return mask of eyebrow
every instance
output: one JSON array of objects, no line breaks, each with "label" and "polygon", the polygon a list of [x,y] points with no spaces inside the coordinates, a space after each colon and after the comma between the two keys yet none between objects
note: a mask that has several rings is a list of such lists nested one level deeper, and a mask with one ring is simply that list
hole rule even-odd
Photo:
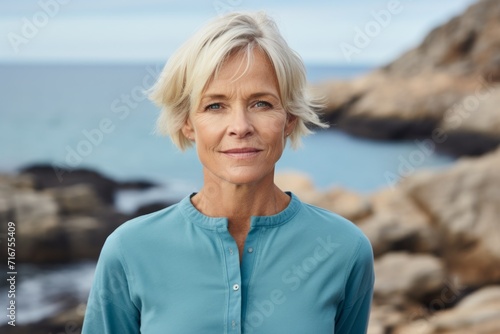
[{"label": "eyebrow", "polygon": [[[275,95],[273,93],[267,92],[257,92],[250,95],[249,98],[257,98],[265,96],[270,96],[274,98],[279,100],[279,98]],[[208,94],[202,96],[202,99],[216,99],[227,100],[228,98],[226,95],[222,94]]]}]

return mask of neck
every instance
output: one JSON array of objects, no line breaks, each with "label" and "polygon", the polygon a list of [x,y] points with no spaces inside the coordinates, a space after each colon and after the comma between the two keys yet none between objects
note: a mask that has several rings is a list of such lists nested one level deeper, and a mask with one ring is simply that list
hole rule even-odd
[{"label": "neck", "polygon": [[199,211],[208,216],[217,217],[224,217],[228,218],[229,230],[239,234],[248,232],[250,225],[250,220],[251,216],[263,216],[274,215],[285,209],[290,200],[289,196],[280,190],[274,183],[274,173],[257,182],[246,184],[234,184],[218,179],[205,173],[204,181],[204,185],[198,194],[192,197],[192,203]]}]

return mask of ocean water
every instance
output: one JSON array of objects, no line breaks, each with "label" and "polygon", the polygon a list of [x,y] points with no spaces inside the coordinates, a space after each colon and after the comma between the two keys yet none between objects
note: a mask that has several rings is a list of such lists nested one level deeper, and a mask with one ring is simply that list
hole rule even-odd
[{"label": "ocean water", "polygon": [[[145,98],[144,91],[151,86],[161,69],[160,65],[4,65],[0,68],[0,150],[1,154],[0,172],[12,172],[22,166],[33,163],[47,163],[56,167],[86,167],[95,169],[118,180],[147,179],[163,185],[143,195],[141,201],[163,198],[175,200],[200,187],[202,183],[201,167],[194,150],[182,153],[173,146],[168,138],[153,135],[154,124],[159,109]],[[299,171],[309,175],[318,188],[340,186],[357,191],[370,192],[388,185],[401,175],[400,167],[414,155],[410,163],[415,169],[448,165],[452,159],[435,154],[426,154],[424,158],[417,154],[420,149],[414,142],[384,142],[355,138],[339,131],[326,130],[305,138],[303,147],[295,151],[287,148],[277,166],[277,171]],[[328,66],[307,66],[308,78],[312,83],[332,78],[347,78],[369,71],[368,67],[351,68]],[[135,192],[124,192],[117,197],[117,205],[126,212],[140,204]]]},{"label": "ocean water", "polygon": [[[155,136],[153,130],[158,109],[144,98],[143,91],[151,85],[162,67],[155,65],[12,65],[0,65],[0,172],[14,172],[20,167],[34,163],[46,163],[56,166],[93,168],[117,180],[144,179],[156,182],[161,185],[145,192],[121,192],[117,198],[116,207],[125,212],[133,211],[139,205],[159,199],[175,200],[202,186],[201,167],[194,149],[181,154],[166,138]],[[286,149],[277,166],[277,172],[298,171],[309,175],[317,187],[322,189],[337,186],[367,193],[389,186],[399,178],[422,168],[441,168],[452,162],[450,158],[432,153],[424,145],[412,141],[394,142],[373,141],[354,137],[338,131],[328,130],[319,132],[304,139],[302,148],[297,150]],[[61,310],[65,295],[71,295],[82,302],[86,300],[95,264],[86,262],[78,264],[50,267],[25,266],[26,275],[20,275],[19,292],[19,324],[37,321]],[[308,79],[313,82],[334,78],[347,78],[369,71],[368,67],[351,68],[326,66],[308,66]],[[0,295],[6,296],[4,289],[0,289]]]}]

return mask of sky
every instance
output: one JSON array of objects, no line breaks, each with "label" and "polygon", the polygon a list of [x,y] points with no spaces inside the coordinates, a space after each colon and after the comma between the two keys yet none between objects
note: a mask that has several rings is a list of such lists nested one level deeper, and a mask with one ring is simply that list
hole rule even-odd
[{"label": "sky", "polygon": [[0,2],[0,63],[156,63],[165,61],[187,38],[211,19],[230,11],[264,10],[274,18],[286,40],[303,57],[305,64],[338,65],[343,66],[354,65],[384,65],[410,48],[418,45],[430,30],[464,11],[475,0],[351,0],[313,0],[309,1],[287,0],[268,1],[260,0],[185,0],[181,1],[165,0],[100,0],[73,1],[69,0],[17,0]]}]

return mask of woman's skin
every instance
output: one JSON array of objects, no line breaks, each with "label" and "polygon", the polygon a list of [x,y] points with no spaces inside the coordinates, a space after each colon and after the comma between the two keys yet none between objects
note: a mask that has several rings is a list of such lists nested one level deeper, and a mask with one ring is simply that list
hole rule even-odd
[{"label": "woman's skin", "polygon": [[288,204],[291,199],[274,184],[275,165],[285,148],[286,136],[292,132],[296,122],[295,118],[288,114],[282,107],[276,74],[268,58],[260,49],[256,48],[253,52],[253,58],[247,70],[247,57],[241,52],[232,54],[222,66],[217,76],[208,83],[203,92],[199,104],[191,113],[182,130],[184,135],[195,142],[199,158],[203,166],[204,184],[201,190],[191,198],[193,204],[199,211],[208,216],[228,218],[228,229],[238,245],[241,262],[245,240],[250,227],[250,217],[272,215],[282,211]]}]

